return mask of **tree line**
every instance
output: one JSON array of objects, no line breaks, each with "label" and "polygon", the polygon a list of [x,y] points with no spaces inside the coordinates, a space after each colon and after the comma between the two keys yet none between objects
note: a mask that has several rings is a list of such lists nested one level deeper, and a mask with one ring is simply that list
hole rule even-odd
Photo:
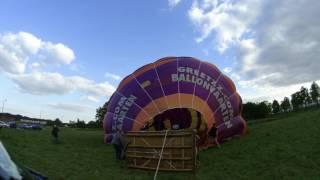
[{"label": "tree line", "polygon": [[96,110],[95,121],[91,120],[93,121],[86,122],[82,120],[78,119],[76,120],[78,121],[69,121],[68,126],[72,128],[102,128],[103,126],[103,120],[105,115],[107,111],[108,102],[107,102],[102,106],[97,108]]},{"label": "tree line", "polygon": [[259,102],[248,102],[244,104],[243,105],[243,111],[242,115],[246,120],[250,120],[269,117],[268,116],[271,114],[284,113],[292,111],[295,111],[313,106],[319,106],[320,93],[320,89],[318,84],[314,81],[311,85],[310,89],[305,88],[307,87],[302,86],[299,91],[296,92],[291,95],[291,99],[288,97],[284,97],[284,98],[280,103],[276,100],[275,100],[271,103],[267,101]]},{"label": "tree line", "polygon": [[98,107],[96,110],[96,113],[95,120],[94,120],[87,122],[78,118],[76,121],[71,120],[67,123],[63,123],[59,118],[57,118],[54,120],[47,121],[47,125],[50,126],[56,125],[60,127],[64,126],[74,128],[102,128],[103,126],[103,121],[105,113],[106,115],[108,102],[106,102],[102,107]]}]

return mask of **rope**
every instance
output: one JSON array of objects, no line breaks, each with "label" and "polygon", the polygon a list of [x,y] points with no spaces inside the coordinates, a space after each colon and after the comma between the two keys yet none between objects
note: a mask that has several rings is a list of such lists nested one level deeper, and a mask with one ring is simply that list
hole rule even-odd
[{"label": "rope", "polygon": [[157,175],[159,168],[162,157],[163,151],[165,144],[168,131],[167,129],[166,131],[163,143],[162,148],[160,154],[160,156],[158,162],[157,168],[154,176],[154,180],[156,180]]}]

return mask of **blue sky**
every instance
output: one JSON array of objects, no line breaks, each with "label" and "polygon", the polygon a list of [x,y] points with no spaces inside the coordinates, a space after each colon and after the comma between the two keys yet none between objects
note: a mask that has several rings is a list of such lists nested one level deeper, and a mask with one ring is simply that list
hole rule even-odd
[{"label": "blue sky", "polygon": [[[0,11],[0,100],[6,99],[5,112],[18,113],[34,117],[61,118],[65,121],[74,120],[78,118],[88,121],[94,119],[95,109],[107,100],[119,83],[119,79],[129,74],[141,66],[165,56],[192,56],[215,64],[235,81],[238,89],[245,100],[281,99],[303,85],[309,86],[310,82],[320,79],[319,73],[314,72],[320,65],[315,59],[319,52],[314,50],[319,47],[319,33],[302,29],[297,30],[297,27],[313,23],[314,27],[320,27],[319,22],[314,18],[318,13],[315,7],[320,4],[316,1],[312,6],[302,1],[293,5],[287,0],[266,2],[249,0],[229,1],[202,0],[114,1],[56,1],[43,1],[37,0],[21,1],[10,0],[1,2]],[[296,11],[298,6],[305,7],[305,13]],[[297,73],[302,73],[302,77],[287,79]]]}]

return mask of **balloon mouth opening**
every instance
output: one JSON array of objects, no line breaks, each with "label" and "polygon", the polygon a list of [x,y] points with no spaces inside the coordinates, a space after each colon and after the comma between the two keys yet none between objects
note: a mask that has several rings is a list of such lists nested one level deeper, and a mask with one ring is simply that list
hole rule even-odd
[{"label": "balloon mouth opening", "polygon": [[196,130],[198,135],[207,135],[208,129],[207,121],[204,118],[202,114],[198,111],[194,109],[190,108],[172,108],[174,109],[169,109],[164,111],[160,113],[155,116],[144,125],[141,129],[141,130],[148,131],[154,131],[171,130],[190,129],[194,129]]}]

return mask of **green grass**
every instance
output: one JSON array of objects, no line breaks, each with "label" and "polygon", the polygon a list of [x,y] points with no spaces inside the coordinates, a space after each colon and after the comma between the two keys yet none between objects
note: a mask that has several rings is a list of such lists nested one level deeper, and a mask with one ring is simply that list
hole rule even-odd
[{"label": "green grass", "polygon": [[[200,153],[201,164],[195,173],[173,173],[159,172],[159,179],[254,179],[320,179],[320,109],[313,109],[306,111],[280,115],[273,117],[272,121],[263,121],[249,125],[249,131],[247,135],[241,138],[225,143],[219,148],[212,148]],[[155,172],[127,169],[123,163],[115,161],[114,154],[112,146],[104,144],[102,140],[103,132],[96,130],[82,130],[63,128],[60,133],[61,137],[61,144],[53,144],[51,141],[50,129],[39,131],[29,131],[10,129],[3,129],[0,133],[0,138],[15,161],[39,171],[52,179],[115,179],[119,180],[124,179],[152,179]]]}]

